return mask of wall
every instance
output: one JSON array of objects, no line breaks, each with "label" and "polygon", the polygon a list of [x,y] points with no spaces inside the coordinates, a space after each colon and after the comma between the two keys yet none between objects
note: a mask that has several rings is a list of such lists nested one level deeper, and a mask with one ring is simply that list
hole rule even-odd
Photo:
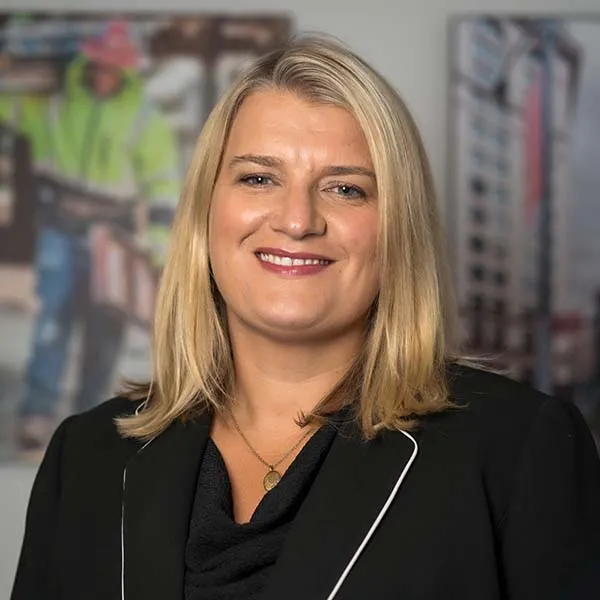
[{"label": "wall", "polygon": [[[407,0],[258,0],[173,0],[167,4],[170,13],[176,7],[184,11],[294,12],[298,31],[324,31],[340,37],[366,58],[398,88],[413,111],[431,157],[433,171],[439,190],[443,191],[445,174],[447,27],[447,19],[450,14],[463,11],[493,11],[529,13],[544,13],[562,11],[585,13],[600,9],[598,0]],[[33,474],[31,469],[14,469],[0,469],[0,599],[8,596],[19,546],[25,504]],[[123,0],[34,0],[0,0],[0,10],[46,10],[50,9],[93,10],[100,6],[105,10],[123,10]],[[128,10],[165,10],[165,0],[130,0],[125,4]]]}]

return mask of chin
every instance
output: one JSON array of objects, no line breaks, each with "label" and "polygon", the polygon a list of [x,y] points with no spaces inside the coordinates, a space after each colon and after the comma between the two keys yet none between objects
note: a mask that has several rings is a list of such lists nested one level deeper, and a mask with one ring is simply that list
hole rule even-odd
[{"label": "chin", "polygon": [[308,331],[312,329],[319,328],[319,326],[324,320],[323,318],[317,315],[297,314],[288,314],[281,315],[266,315],[261,319],[268,329],[280,329],[283,331]]},{"label": "chin", "polygon": [[257,312],[251,315],[247,313],[241,319],[248,327],[265,336],[280,340],[296,341],[322,336],[324,331],[329,329],[326,316],[315,312],[307,314],[305,305],[302,311],[297,312],[288,310],[280,312],[261,313]]}]

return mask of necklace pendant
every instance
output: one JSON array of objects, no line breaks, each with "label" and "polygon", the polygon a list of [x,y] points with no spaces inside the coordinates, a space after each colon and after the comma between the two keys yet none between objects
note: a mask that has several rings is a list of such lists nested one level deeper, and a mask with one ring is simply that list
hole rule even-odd
[{"label": "necklace pendant", "polygon": [[278,484],[282,477],[280,473],[271,466],[269,472],[265,476],[263,480],[263,487],[267,492],[273,489]]}]

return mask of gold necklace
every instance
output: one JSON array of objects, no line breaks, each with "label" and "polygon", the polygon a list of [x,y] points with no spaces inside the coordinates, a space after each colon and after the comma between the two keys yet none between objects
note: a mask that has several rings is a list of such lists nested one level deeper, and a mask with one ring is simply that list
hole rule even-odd
[{"label": "gold necklace", "polygon": [[237,431],[254,456],[269,469],[263,480],[263,487],[267,492],[273,489],[278,484],[282,477],[281,473],[276,468],[295,451],[311,432],[310,429],[299,439],[297,443],[276,462],[272,464],[262,458],[262,457],[254,448],[241,429],[232,413],[230,411],[230,416]]}]

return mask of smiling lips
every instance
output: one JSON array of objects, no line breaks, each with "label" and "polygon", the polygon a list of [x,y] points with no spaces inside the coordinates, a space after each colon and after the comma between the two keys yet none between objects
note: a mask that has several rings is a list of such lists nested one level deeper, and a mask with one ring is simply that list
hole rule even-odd
[{"label": "smiling lips", "polygon": [[312,254],[302,253],[291,253],[280,249],[266,248],[260,248],[255,253],[262,266],[268,270],[280,274],[292,276],[307,275],[316,274],[323,271],[334,261],[326,257]]}]

